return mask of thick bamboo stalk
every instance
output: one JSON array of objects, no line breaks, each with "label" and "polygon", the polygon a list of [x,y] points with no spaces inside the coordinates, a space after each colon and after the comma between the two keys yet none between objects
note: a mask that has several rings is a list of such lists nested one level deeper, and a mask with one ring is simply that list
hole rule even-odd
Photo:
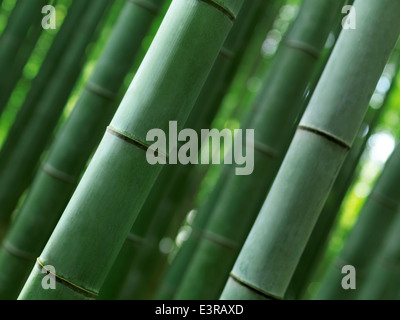
[{"label": "thick bamboo stalk", "polygon": [[[103,298],[107,297],[109,299],[117,295],[123,299],[131,298],[135,295],[144,294],[144,290],[136,290],[143,285],[137,285],[137,281],[143,282],[148,287],[146,278],[154,278],[150,269],[157,266],[146,267],[141,271],[136,270],[133,261],[141,251],[146,251],[145,255],[151,259],[158,254],[158,245],[153,245],[156,240],[151,240],[149,245],[145,244],[148,231],[152,223],[160,223],[160,228],[166,228],[170,220],[179,213],[171,208],[171,198],[185,187],[183,179],[185,179],[187,174],[195,165],[169,165],[164,168],[141,210],[138,218],[135,222],[124,246],[131,248],[122,250],[121,257],[117,258],[116,263],[102,289]],[[241,54],[238,49],[245,45],[250,38],[252,26],[257,21],[259,13],[255,12],[259,7],[259,1],[245,3],[232,30],[229,34],[193,108],[185,126],[194,130],[200,135],[201,128],[209,128],[232,78],[234,73],[231,69],[235,69],[240,62]],[[138,280],[138,275],[143,272],[147,275]],[[158,216],[165,222],[156,222]],[[148,252],[148,248],[153,248],[152,254]],[[140,266],[145,266],[147,262],[143,262]],[[133,283],[126,279],[132,279]],[[128,272],[133,273],[132,277]],[[156,239],[158,236],[151,237]],[[163,187],[159,188],[162,183]],[[117,293],[120,291],[125,293]]]},{"label": "thick bamboo stalk", "polygon": [[[146,197],[161,170],[161,165],[150,165],[145,158],[150,143],[146,139],[148,131],[156,127],[168,133],[169,121],[176,120],[180,130],[184,124],[243,2],[242,0],[207,1],[191,0],[175,0],[170,7],[154,40],[91,162],[58,224],[39,258],[38,263],[55,266],[58,281],[56,290],[43,290],[41,286],[42,274],[39,268],[35,266],[18,299],[44,299],[95,298],[127,236]],[[158,150],[159,155],[167,154],[167,150]]]},{"label": "thick bamboo stalk", "polygon": [[[276,174],[285,152],[289,145],[294,133],[296,120],[302,115],[304,93],[316,67],[329,33],[336,25],[344,1],[328,1],[306,0],[303,4],[296,20],[287,34],[282,46],[279,50],[263,88],[248,128],[253,128],[255,132],[254,172],[248,176],[236,176],[235,171],[231,170],[229,182],[222,192],[207,224],[200,236],[198,247],[189,265],[175,299],[217,299],[221,293],[240,249],[256,217]],[[249,194],[244,190],[253,190]]]},{"label": "thick bamboo stalk", "polygon": [[85,51],[91,40],[94,40],[94,35],[98,35],[98,26],[103,15],[111,2],[104,0],[95,0],[86,14],[81,20],[79,27],[80,32],[74,35],[73,43],[68,49],[61,63],[57,66],[56,77],[49,83],[44,95],[40,98],[35,113],[18,142],[8,159],[7,164],[1,167],[0,176],[0,202],[2,205],[0,208],[0,220],[3,224],[8,219],[15,208],[20,197],[32,180],[42,153],[45,148],[52,137],[51,134],[54,130],[58,122],[58,120],[80,74],[86,57]]},{"label": "thick bamboo stalk", "polygon": [[392,1],[356,0],[355,7],[357,15],[364,18],[357,20],[357,29],[343,30],[313,95],[269,194],[232,270],[230,279],[221,295],[221,299],[257,298],[262,299],[283,298],[320,212],[334,181],[360,127],[370,99],[384,67],[399,35],[400,29],[400,22],[397,18],[400,8],[400,3]]},{"label": "thick bamboo stalk", "polygon": [[383,171],[375,185],[363,207],[355,226],[350,233],[338,258],[328,271],[321,286],[321,289],[317,296],[317,299],[354,299],[357,295],[357,290],[344,290],[341,285],[341,281],[344,276],[341,272],[343,265],[353,265],[356,269],[356,283],[360,289],[366,281],[369,275],[369,269],[374,258],[379,251],[390,226],[393,222],[394,217],[399,208],[400,190],[398,183],[400,176],[400,149],[398,146],[387,162]]},{"label": "thick bamboo stalk", "polygon": [[[322,211],[314,228],[292,280],[285,299],[298,299],[304,297],[305,292],[314,274],[332,233],[342,203],[348,190],[358,174],[356,169],[369,139],[380,119],[383,111],[386,109],[388,99],[393,91],[394,84],[398,75],[391,75],[393,77],[391,86],[385,97],[385,101],[379,109],[369,108],[360,131],[336,179]],[[365,128],[369,128],[367,134],[365,134]]]},{"label": "thick bamboo stalk", "polygon": [[142,41],[164,0],[152,0],[144,7],[134,1],[127,1],[100,59],[95,69],[66,124],[60,131],[56,139],[53,143],[41,171],[36,176],[28,195],[19,212],[16,220],[12,225],[0,253],[0,298],[16,298],[27,278],[37,257],[43,249],[55,226],[66,206],[93,149],[97,146],[107,124],[111,119],[119,103],[118,94],[125,78],[131,68]]}]

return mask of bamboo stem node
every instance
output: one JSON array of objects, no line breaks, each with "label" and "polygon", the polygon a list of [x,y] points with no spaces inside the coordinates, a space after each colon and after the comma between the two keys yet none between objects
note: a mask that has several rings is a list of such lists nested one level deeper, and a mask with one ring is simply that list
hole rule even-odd
[{"label": "bamboo stem node", "polygon": [[229,60],[231,60],[233,58],[234,54],[235,53],[231,50],[225,47],[222,47],[220,51],[220,55],[225,58]]},{"label": "bamboo stem node", "polygon": [[46,268],[45,264],[41,262],[39,258],[37,258],[36,261],[36,266],[41,270],[45,269],[47,272],[47,274],[49,274],[53,275],[56,281],[78,292],[83,295],[93,299],[97,299],[98,294],[89,290],[83,288],[63,278],[58,275],[51,272],[50,270],[46,269]]},{"label": "bamboo stem node", "polygon": [[85,89],[97,95],[106,99],[106,100],[113,101],[116,99],[117,94],[93,82],[91,82],[89,81],[85,87]]},{"label": "bamboo stem node", "polygon": [[233,242],[228,239],[213,233],[209,231],[203,231],[201,235],[202,237],[203,238],[208,240],[214,243],[227,248],[230,249],[235,250],[235,251],[240,249],[237,244]]},{"label": "bamboo stem node", "polygon": [[16,257],[24,260],[31,261],[35,259],[35,256],[31,255],[30,253],[17,248],[9,242],[7,241],[5,241],[3,245],[3,248],[10,254]]},{"label": "bamboo stem node", "polygon": [[246,140],[246,147],[249,148],[253,148],[268,157],[273,159],[278,157],[279,153],[275,150],[267,145],[263,143],[258,141],[254,141]]},{"label": "bamboo stem node", "polygon": [[158,156],[159,155],[163,157],[167,160],[168,156],[156,150],[151,149],[150,147],[142,142],[135,139],[125,134],[120,132],[112,127],[108,126],[106,132],[131,144],[145,151],[149,149],[153,150],[154,154]]},{"label": "bamboo stem node", "polygon": [[236,282],[240,285],[245,287],[251,291],[255,292],[258,295],[260,295],[264,297],[269,300],[283,300],[279,298],[268,294],[267,294],[260,289],[255,286],[245,282],[232,273],[230,275],[230,279],[231,279]]},{"label": "bamboo stem node", "polygon": [[345,142],[339,138],[327,132],[325,132],[321,130],[309,127],[303,125],[299,125],[298,128],[300,130],[307,131],[313,133],[322,137],[338,145],[347,150],[350,150],[351,146],[350,146]]},{"label": "bamboo stem node", "polygon": [[204,2],[215,8],[220,11],[225,15],[232,21],[234,22],[236,19],[236,17],[233,12],[232,12],[227,8],[223,6],[215,1],[211,0],[198,0]]},{"label": "bamboo stem node", "polygon": [[372,191],[370,195],[369,196],[376,201],[384,205],[384,206],[393,210],[391,213],[394,211],[395,213],[399,208],[400,202],[398,201],[396,201],[376,191]]},{"label": "bamboo stem node", "polygon": [[56,179],[72,184],[76,183],[78,179],[68,174],[57,169],[50,165],[51,164],[46,163],[42,168],[42,171]]},{"label": "bamboo stem node", "polygon": [[283,41],[283,44],[288,47],[291,48],[299,50],[309,55],[317,60],[318,60],[321,54],[320,50],[318,50],[312,46],[304,42],[293,40],[292,40],[287,39]]},{"label": "bamboo stem node", "polygon": [[146,10],[155,15],[157,15],[160,9],[159,7],[149,1],[143,0],[129,0],[129,1],[142,8]]}]

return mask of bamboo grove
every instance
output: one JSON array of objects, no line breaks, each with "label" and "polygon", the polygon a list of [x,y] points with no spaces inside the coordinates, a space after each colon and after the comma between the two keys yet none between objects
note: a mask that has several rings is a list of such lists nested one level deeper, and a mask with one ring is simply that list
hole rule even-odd
[{"label": "bamboo grove", "polygon": [[400,133],[400,1],[389,0],[1,0],[0,9],[0,300],[353,300],[400,299],[400,146],[396,146]]}]

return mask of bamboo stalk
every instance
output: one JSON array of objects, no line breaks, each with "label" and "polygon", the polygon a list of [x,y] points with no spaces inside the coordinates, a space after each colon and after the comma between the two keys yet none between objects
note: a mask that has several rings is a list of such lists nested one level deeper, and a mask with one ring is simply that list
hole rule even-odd
[{"label": "bamboo stalk", "polygon": [[[139,261],[134,263],[130,271],[131,275],[127,274],[127,279],[132,279],[132,281],[127,280],[121,290],[120,299],[141,299],[146,295],[152,294],[150,288],[149,283],[156,278],[156,272],[158,264],[161,258],[157,243],[168,227],[169,222],[179,215],[181,220],[186,212],[182,211],[178,212],[172,205],[179,205],[183,190],[187,188],[190,173],[195,165],[178,165],[164,168],[169,171],[168,185],[165,189],[165,192],[158,197],[149,197],[149,202],[158,202],[157,206],[145,204],[140,214],[148,218],[146,226],[142,224],[139,229],[135,224],[131,234],[143,238],[143,244],[135,255],[139,255]],[[241,47],[246,47],[251,36],[254,25],[260,17],[260,11],[266,6],[267,2],[261,3],[254,1],[245,3],[238,17],[237,21],[226,39],[218,57],[187,121],[186,126],[196,131],[200,137],[201,129],[210,127],[215,116],[228,89],[237,68],[243,55]],[[150,289],[141,290],[143,286]]]},{"label": "bamboo stalk", "polygon": [[154,0],[148,2],[148,7],[142,7],[139,2],[127,1],[101,57],[95,69],[66,124],[60,131],[50,150],[47,158],[35,179],[26,199],[19,212],[17,217],[4,241],[4,245],[0,253],[0,298],[13,299],[17,297],[31,270],[37,256],[43,249],[70,198],[88,159],[101,138],[104,129],[111,118],[120,101],[117,97],[124,80],[131,68],[143,39],[164,0]]},{"label": "bamboo stalk", "polygon": [[85,51],[91,40],[94,40],[94,35],[97,35],[98,26],[104,13],[111,2],[104,0],[97,0],[90,4],[91,8],[81,20],[79,27],[80,32],[74,35],[73,45],[70,46],[65,54],[61,64],[57,66],[56,77],[49,83],[44,95],[40,99],[34,114],[24,131],[24,135],[19,140],[9,157],[6,165],[1,167],[0,176],[0,202],[2,205],[0,209],[0,221],[4,225],[9,218],[16,206],[20,197],[32,180],[42,153],[45,148],[52,137],[51,134],[54,130],[58,122],[58,120],[80,74],[86,57]]},{"label": "bamboo stalk", "polygon": [[[185,187],[183,180],[194,165],[187,165],[171,165],[163,169],[136,220],[124,246],[126,247],[117,259],[111,272],[102,289],[102,299],[110,299],[117,296],[123,299],[128,299],[137,294],[144,294],[144,290],[137,291],[137,280],[139,271],[135,270],[134,261],[139,253],[151,247],[154,252],[148,254],[149,259],[158,254],[158,245],[152,245],[155,240],[151,240],[149,245],[145,244],[149,228],[153,222],[158,220],[157,216],[163,219],[161,228],[166,228],[169,221],[179,213],[171,208],[171,197]],[[248,41],[252,24],[258,20],[254,13],[258,6],[258,1],[244,4],[233,28],[229,34],[193,108],[185,126],[195,130],[200,136],[200,129],[210,127],[210,123],[218,109],[224,94],[227,90],[234,73],[230,70],[240,62],[240,55],[237,51],[243,41]],[[150,266],[144,271],[147,277],[151,277]],[[146,277],[142,277],[140,281],[145,282]],[[162,214],[156,213],[162,210]],[[132,283],[128,279],[134,279]],[[249,19],[252,15],[254,20]],[[131,277],[128,272],[133,273]]]},{"label": "bamboo stalk", "polygon": [[[366,145],[380,119],[383,112],[386,108],[388,99],[393,91],[395,79],[399,76],[398,68],[396,71],[397,75],[390,75],[393,77],[391,86],[385,97],[385,100],[379,109],[369,108],[360,131],[342,167],[329,195],[322,211],[314,228],[292,280],[285,299],[296,299],[304,297],[305,291],[314,274],[328,242],[333,231],[339,210],[347,191],[357,175],[356,168],[363,153]],[[365,134],[365,128],[369,128],[367,134]]]},{"label": "bamboo stalk", "polygon": [[173,299],[181,283],[189,261],[197,247],[199,235],[209,219],[209,215],[205,214],[211,211],[218,199],[220,193],[215,191],[219,190],[222,191],[224,186],[229,183],[229,179],[223,179],[223,177],[228,178],[228,170],[223,170],[221,174],[221,178],[219,178],[210,195],[206,202],[200,207],[191,226],[191,232],[188,239],[184,242],[174,258],[170,267],[165,276],[157,294],[155,298],[162,300],[168,300]]},{"label": "bamboo stalk", "polygon": [[32,25],[27,34],[25,41],[21,44],[20,48],[16,54],[13,61],[12,65],[8,66],[9,71],[7,75],[0,78],[0,108],[4,108],[7,104],[10,98],[12,93],[16,86],[23,72],[24,68],[36,46],[42,33],[43,29],[40,22],[41,16],[38,14],[32,22]]},{"label": "bamboo stalk", "polygon": [[35,107],[43,93],[50,80],[54,75],[57,65],[59,64],[64,52],[65,52],[80,17],[85,11],[90,1],[83,1],[75,2],[69,9],[67,15],[44,60],[38,73],[38,74],[32,82],[32,86],[27,95],[10,130],[9,131],[0,151],[0,168],[2,168],[6,165],[9,156],[13,151],[24,129],[27,125],[36,108]]},{"label": "bamboo stalk", "polygon": [[[369,250],[364,250],[370,253],[372,253],[368,261],[370,266],[365,274],[365,278],[361,284],[357,282],[356,287],[356,295],[355,297],[360,300],[397,300],[399,296],[400,272],[399,264],[400,250],[399,240],[400,220],[399,210],[398,209],[392,220],[392,224],[388,225],[385,235],[384,233],[382,241],[378,241],[382,244],[376,252],[372,252]],[[356,266],[356,274],[359,272]],[[396,199],[398,202],[399,198]]]},{"label": "bamboo stalk", "polygon": [[335,263],[328,271],[321,286],[321,289],[317,296],[317,299],[354,299],[357,295],[357,290],[344,290],[341,285],[341,281],[344,276],[341,272],[343,265],[353,265],[356,269],[356,282],[360,288],[368,279],[371,262],[379,251],[389,227],[392,223],[399,206],[400,190],[398,185],[398,181],[400,176],[400,148],[397,148],[392,154],[366,202],[363,207],[355,226],[350,233],[340,254]]},{"label": "bamboo stalk", "polygon": [[283,298],[330,189],[360,127],[370,99],[387,60],[394,46],[400,31],[400,22],[397,18],[400,8],[400,3],[387,0],[378,2],[371,0],[361,1],[355,0],[356,15],[364,17],[357,20],[357,30],[344,30],[341,34],[304,115],[269,194],[232,270],[230,279],[221,295],[221,299],[255,298],[264,299]]},{"label": "bamboo stalk", "polygon": [[[75,299],[95,298],[135,220],[138,213],[161,169],[162,165],[149,165],[143,148],[148,148],[146,137],[148,131],[156,127],[168,133],[169,121],[177,120],[179,130],[184,124],[243,2],[242,0],[219,1],[175,0],[170,7],[152,44],[92,160],[44,250],[38,259],[38,263],[49,264],[55,267],[58,281],[56,290],[42,290],[41,285],[42,275],[39,268],[35,266],[18,299]],[[162,154],[167,154],[166,150],[158,150]],[[59,279],[66,279],[68,283]]]},{"label": "bamboo stalk", "polygon": [[[284,154],[294,134],[296,119],[300,117],[304,109],[303,101],[305,89],[311,79],[329,33],[336,24],[344,1],[329,1],[305,0],[297,17],[277,54],[256,105],[253,110],[254,114],[247,128],[253,128],[255,133],[254,172],[248,176],[236,176],[233,168],[230,179],[222,192],[207,224],[201,233],[199,243],[176,295],[175,299],[217,299],[221,293],[240,249],[254,221],[282,160]],[[244,190],[253,190],[245,194]]]},{"label": "bamboo stalk", "polygon": [[[8,20],[7,25],[0,38],[0,73],[2,76],[2,80],[12,76],[12,69],[13,63],[32,25],[41,15],[41,8],[47,2],[44,0],[19,0],[13,10]],[[1,100],[0,109],[0,115],[4,109],[6,101]]]}]

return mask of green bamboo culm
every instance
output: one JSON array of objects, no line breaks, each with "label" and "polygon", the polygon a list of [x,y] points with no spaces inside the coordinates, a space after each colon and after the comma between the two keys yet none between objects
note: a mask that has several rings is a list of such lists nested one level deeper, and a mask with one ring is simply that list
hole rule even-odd
[{"label": "green bamboo culm", "polygon": [[357,20],[357,29],[343,30],[307,108],[268,196],[236,262],[220,299],[280,299],[284,297],[299,260],[333,183],[360,127],[370,99],[381,74],[400,32],[400,22],[397,18],[400,11],[400,2],[388,0],[377,2],[373,0],[360,1],[356,0],[354,5],[357,15],[364,18]]},{"label": "green bamboo culm", "polygon": [[21,136],[21,135],[35,111],[37,103],[54,75],[57,66],[60,62],[65,51],[74,32],[75,28],[88,6],[90,1],[85,0],[83,1],[75,1],[69,8],[65,19],[51,46],[46,55],[37,75],[32,82],[32,85],[23,103],[20,107],[16,118],[7,134],[6,139],[3,144],[0,151],[0,169],[7,165],[8,158],[12,153]]},{"label": "green bamboo culm", "polygon": [[357,297],[358,290],[344,290],[341,284],[343,278],[342,269],[344,265],[353,265],[356,269],[356,281],[358,288],[362,288],[369,276],[369,271],[371,266],[371,262],[380,250],[381,246],[399,208],[400,190],[398,183],[400,176],[400,149],[398,146],[387,162],[381,174],[362,209],[355,225],[348,237],[341,252],[335,262],[328,271],[321,285],[321,289],[315,298],[323,300],[340,299],[353,299]]},{"label": "green bamboo culm", "polygon": [[[224,41],[242,5],[242,0],[207,1],[199,0],[174,0],[171,5],[134,79],[66,209],[20,294],[19,299],[95,299],[107,275],[133,224],[138,213],[162,167],[160,164],[150,165],[145,157],[150,143],[146,141],[148,131],[157,127],[167,133],[170,120],[177,120],[179,130],[183,126],[191,110]],[[43,290],[41,284],[43,276],[40,265],[51,265],[55,268],[58,281],[56,290]],[[159,158],[168,153],[161,147],[158,151]]]},{"label": "green bamboo culm", "polygon": [[363,124],[343,165],[322,210],[298,265],[285,298],[288,299],[299,299],[304,298],[309,284],[312,279],[322,257],[336,224],[337,217],[339,213],[343,201],[352,183],[356,178],[358,174],[356,169],[368,141],[380,119],[382,114],[388,105],[388,101],[390,97],[398,77],[400,76],[398,67],[400,61],[397,54],[394,61],[388,63],[396,68],[389,67],[394,71],[384,72],[384,77],[391,80],[391,85],[385,96],[384,100],[379,109],[370,107],[367,112]]},{"label": "green bamboo culm", "polygon": [[[356,290],[350,290],[353,291],[357,291],[356,299],[363,300],[398,300],[400,295],[399,287],[400,281],[399,282],[400,270],[399,266],[400,256],[400,241],[399,237],[400,223],[399,206],[397,206],[397,212],[392,220],[392,222],[388,227],[383,239],[380,241],[381,245],[378,252],[372,254],[369,260],[369,267],[361,285],[356,282]],[[369,247],[365,247],[366,251],[370,252]],[[357,275],[358,269],[354,265],[355,269]],[[399,201],[399,197],[395,200]]]},{"label": "green bamboo culm", "polygon": [[0,80],[0,106],[6,106],[17,84],[20,79],[24,69],[41,36],[43,29],[40,23],[41,16],[38,16],[33,23],[33,24],[28,33],[27,38],[23,43],[15,58],[13,62],[9,67],[9,71],[8,76],[2,77]]},{"label": "green bamboo culm", "polygon": [[21,208],[5,239],[0,252],[0,299],[15,299],[22,288],[35,262],[36,257],[40,254],[67,204],[89,157],[98,143],[119,102],[117,97],[124,80],[130,70],[144,38],[152,22],[164,0],[151,0],[143,7],[140,2],[127,1],[100,59],[92,75],[65,125],[58,134],[50,149],[49,154],[36,177],[26,199]]},{"label": "green bamboo culm", "polygon": [[[122,250],[123,257],[119,257],[116,261],[116,265],[110,273],[109,280],[104,284],[110,287],[120,286],[118,295],[119,299],[140,299],[151,294],[152,288],[149,284],[151,280],[154,284],[157,276],[155,271],[159,265],[158,260],[164,256],[159,253],[157,239],[163,233],[162,229],[167,228],[170,221],[180,219],[177,215],[183,215],[170,207],[175,203],[180,200],[182,191],[186,186],[186,180],[195,165],[188,164],[184,165],[177,164],[168,166],[164,168],[141,210],[138,218],[135,222],[124,246],[131,247]],[[234,71],[240,63],[242,52],[241,48],[246,46],[250,38],[254,24],[259,20],[260,11],[268,2],[253,1],[244,3],[236,22],[229,34],[193,108],[187,121],[185,127],[193,129],[200,135],[203,128],[209,128],[213,119],[219,108],[235,72]],[[124,274],[123,269],[127,264],[131,265],[128,273],[117,281],[116,277]],[[141,264],[130,262],[138,258],[141,254]],[[149,232],[151,224],[153,231],[158,234],[153,236]],[[124,282],[122,285],[117,282]],[[146,290],[139,288],[146,287]],[[159,188],[162,183],[163,187]]]},{"label": "green bamboo culm", "polygon": [[[8,20],[7,25],[0,37],[0,74],[2,75],[2,79],[12,78],[12,74],[14,62],[19,50],[23,44],[32,26],[41,16],[41,9],[46,4],[46,0],[18,0]],[[1,100],[0,109],[0,114],[2,113],[6,105],[5,101]]]},{"label": "green bamboo culm", "polygon": [[[177,299],[217,299],[221,293],[240,249],[259,211],[295,131],[296,118],[299,119],[304,109],[304,93],[317,65],[329,33],[336,25],[344,1],[329,1],[307,0],[303,2],[298,16],[288,32],[266,79],[256,105],[253,110],[252,120],[244,127],[254,129],[255,139],[254,148],[254,172],[247,176],[236,175],[235,168],[231,170],[224,189],[220,194],[217,202],[205,227],[198,236],[200,238],[198,246],[189,264],[181,285],[175,297]],[[243,190],[254,190],[249,194]]]},{"label": "green bamboo culm", "polygon": [[[198,238],[193,233],[202,229],[208,220],[209,216],[201,213],[209,213],[217,201],[219,194],[216,190],[220,190],[221,191],[227,181],[224,179],[219,178],[210,195],[213,198],[208,198],[206,202],[200,208],[201,212],[195,211],[195,218],[191,226],[191,233],[189,238],[183,242],[167,271],[163,278],[162,283],[156,295],[156,299],[163,300],[169,300],[173,299],[181,283],[189,261],[193,254],[198,244]],[[228,170],[223,170],[220,177],[228,177]]]},{"label": "green bamboo culm", "polygon": [[96,0],[89,4],[90,8],[80,20],[79,32],[75,34],[71,44],[65,53],[62,61],[57,67],[56,76],[48,85],[44,94],[38,101],[36,110],[24,131],[24,135],[21,136],[8,158],[6,164],[0,168],[0,202],[2,205],[0,208],[0,220],[2,225],[6,225],[11,215],[17,204],[20,197],[32,180],[43,150],[45,149],[58,122],[59,118],[81,72],[86,56],[85,51],[88,45],[97,35],[98,27],[102,17],[111,2],[106,0]]}]

